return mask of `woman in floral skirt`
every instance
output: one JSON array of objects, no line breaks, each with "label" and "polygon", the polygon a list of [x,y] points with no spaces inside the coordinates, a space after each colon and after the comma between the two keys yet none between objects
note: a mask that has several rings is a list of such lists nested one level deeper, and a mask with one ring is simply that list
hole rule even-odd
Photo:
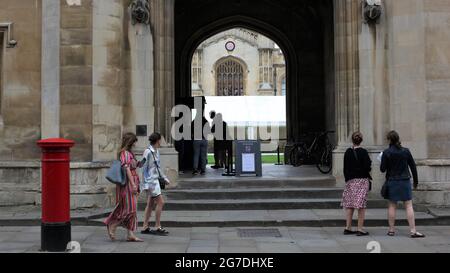
[{"label": "woman in floral skirt", "polygon": [[[368,151],[360,146],[363,141],[363,135],[359,132],[355,132],[352,136],[353,147],[349,148],[344,155],[344,174],[346,182],[346,186],[343,195],[342,205],[346,211],[346,227],[343,234],[347,235],[368,236],[368,232],[364,231],[364,224],[368,193],[370,189],[371,171],[371,160],[369,156]],[[353,215],[355,210],[358,210],[358,228],[356,231],[352,230],[352,225]]]},{"label": "woman in floral skirt", "polygon": [[127,237],[127,242],[143,242],[134,233],[137,228],[137,202],[139,191],[139,177],[136,171],[139,164],[134,155],[132,150],[137,141],[136,134],[128,133],[123,136],[121,148],[119,155],[122,166],[126,168],[127,176],[127,182],[125,186],[116,186],[116,207],[110,215],[104,222],[107,226],[108,234],[113,242],[116,238],[115,233],[118,226],[126,228],[128,232]]}]

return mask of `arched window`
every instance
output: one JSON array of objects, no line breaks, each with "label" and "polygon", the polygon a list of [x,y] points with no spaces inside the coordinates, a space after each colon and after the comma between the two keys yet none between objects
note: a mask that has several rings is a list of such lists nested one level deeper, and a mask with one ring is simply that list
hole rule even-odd
[{"label": "arched window", "polygon": [[226,59],[217,65],[216,72],[216,91],[218,96],[244,96],[244,69],[242,65],[238,62],[232,59]]}]

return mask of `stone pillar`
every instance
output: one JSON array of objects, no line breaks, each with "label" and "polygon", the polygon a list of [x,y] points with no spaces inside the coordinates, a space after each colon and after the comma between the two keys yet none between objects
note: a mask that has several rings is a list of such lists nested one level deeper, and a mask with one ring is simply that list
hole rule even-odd
[{"label": "stone pillar", "polygon": [[362,20],[360,0],[335,0],[334,10],[335,40],[335,70],[336,76],[335,80],[336,104],[336,116],[337,142],[338,146],[334,152],[333,161],[333,173],[339,183],[343,183],[343,155],[345,151],[350,145],[350,138],[352,133],[360,129],[359,96],[359,89],[360,85],[359,76],[359,42],[358,38],[361,31],[361,24]]},{"label": "stone pillar", "polygon": [[59,137],[60,133],[60,54],[60,1],[50,0],[42,0],[42,51],[41,74],[41,86],[42,90],[41,95],[41,133],[43,139],[55,137]]},{"label": "stone pillar", "polygon": [[127,95],[129,98],[129,103],[125,106],[124,117],[124,131],[135,131],[137,125],[147,125],[147,136],[138,136],[139,140],[136,148],[145,149],[148,145],[148,137],[154,130],[153,126],[154,124],[154,73],[154,58],[153,49],[154,45],[152,32],[150,26],[145,24],[137,24],[133,26],[130,19],[128,22],[128,38],[130,51],[129,53],[130,57],[131,71],[129,72],[130,80],[129,78],[130,88]]},{"label": "stone pillar", "polygon": [[168,144],[172,142],[171,133],[170,135],[172,123],[171,112],[175,102],[174,77],[174,0],[151,0],[151,23],[153,28],[155,48],[154,46],[155,65],[154,69],[155,77],[155,130],[161,132]]},{"label": "stone pillar", "polygon": [[343,146],[347,145],[350,137],[353,132],[359,129],[359,58],[358,53],[359,49],[358,36],[360,32],[361,17],[360,10],[361,2],[358,0],[335,0],[335,48],[336,70],[336,114],[338,145]]}]

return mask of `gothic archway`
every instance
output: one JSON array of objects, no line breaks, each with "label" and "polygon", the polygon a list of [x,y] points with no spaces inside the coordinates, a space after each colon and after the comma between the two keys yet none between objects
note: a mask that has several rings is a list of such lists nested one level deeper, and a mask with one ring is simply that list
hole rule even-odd
[{"label": "gothic archway", "polygon": [[[285,3],[281,0],[254,1],[222,0],[213,1],[201,0],[184,0],[175,2],[175,95],[178,100],[191,96],[192,92],[191,75],[191,61],[195,51],[204,40],[221,32],[234,28],[243,28],[260,33],[272,40],[279,46],[283,53],[286,61],[286,87],[287,137],[289,141],[299,141],[302,135],[309,132],[316,132],[334,128],[327,128],[327,124],[335,125],[326,121],[326,94],[334,95],[334,86],[327,83],[334,79],[334,70],[326,70],[334,67],[334,58],[325,58],[325,56],[334,56],[333,29],[333,0],[309,0]],[[220,13],[210,11],[220,9]]]}]

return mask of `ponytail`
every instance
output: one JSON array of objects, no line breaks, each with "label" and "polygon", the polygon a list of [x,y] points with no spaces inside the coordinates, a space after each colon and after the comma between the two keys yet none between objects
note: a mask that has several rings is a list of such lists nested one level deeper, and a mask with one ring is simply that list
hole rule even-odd
[{"label": "ponytail", "polygon": [[401,149],[402,147],[400,140],[399,134],[395,131],[392,131],[387,134],[387,139],[390,143],[390,145],[392,145],[396,147],[397,149]]}]

